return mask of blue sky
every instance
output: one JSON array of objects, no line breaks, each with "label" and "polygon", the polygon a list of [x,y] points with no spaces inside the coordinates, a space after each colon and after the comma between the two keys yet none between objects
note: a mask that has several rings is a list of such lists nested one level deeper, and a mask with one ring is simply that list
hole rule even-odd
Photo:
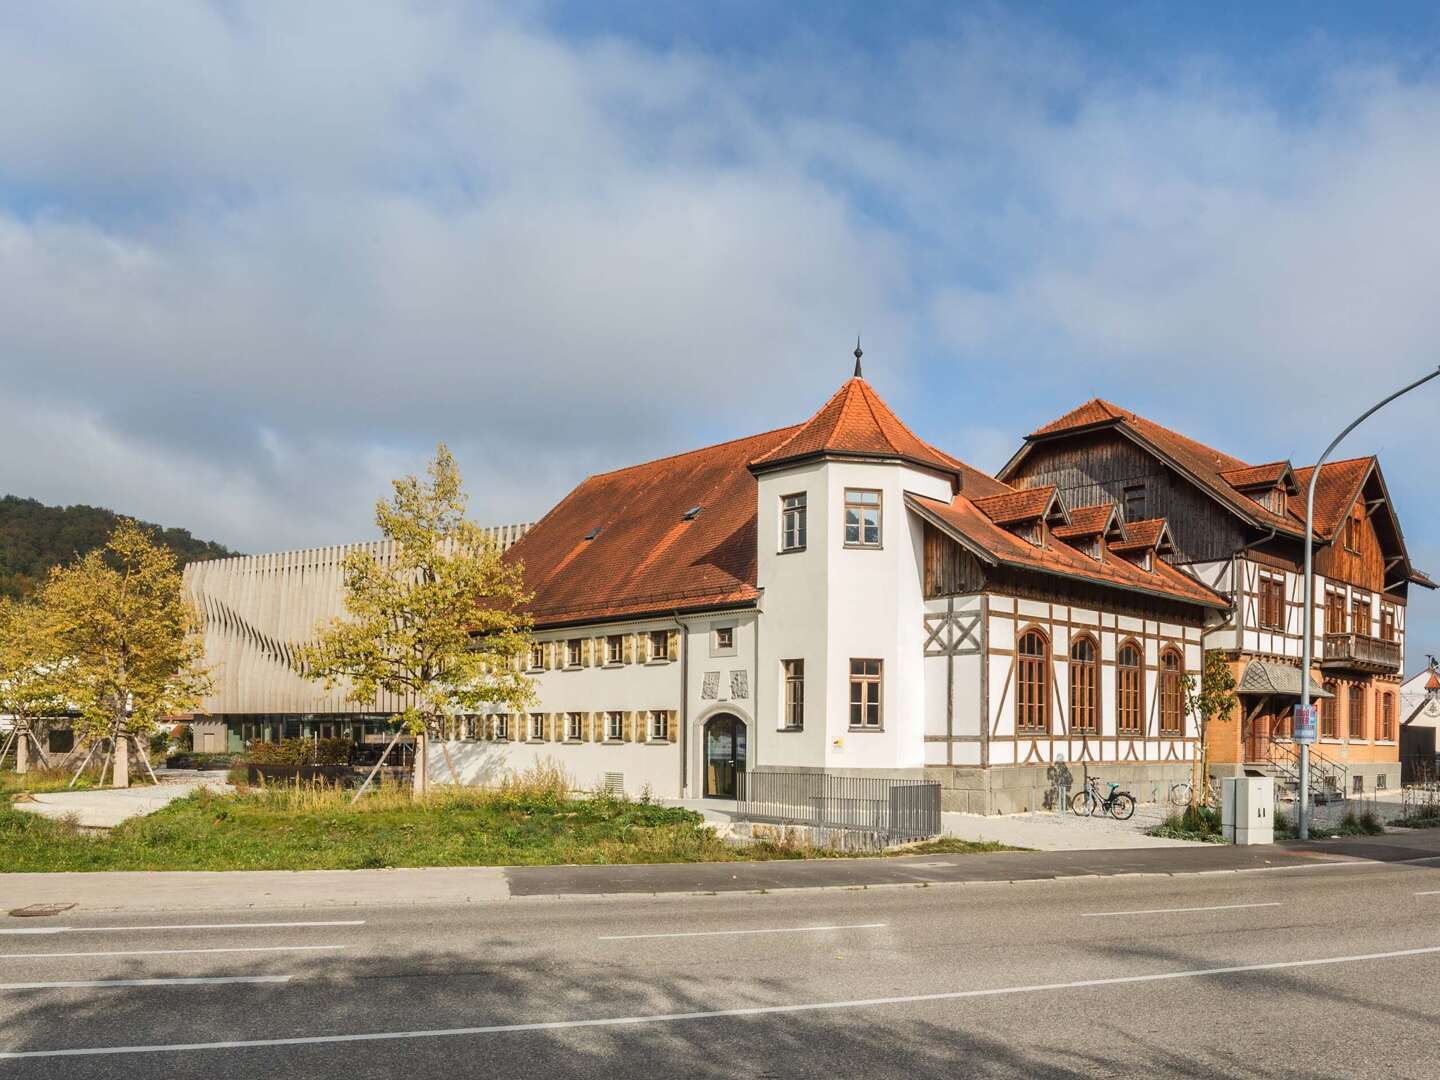
[{"label": "blue sky", "polygon": [[[1252,461],[1309,459],[1361,407],[1440,360],[1440,212],[1440,11],[1421,4],[544,4],[65,4],[0,9],[0,366],[0,489],[56,502],[87,501],[173,523],[252,552],[370,535],[370,507],[390,476],[418,469],[438,438],[457,449],[482,521],[536,517],[585,474],[805,418],[848,373],[854,333],[864,333],[868,377],[919,433],[984,468],[998,468],[1028,429],[1098,394]],[[1417,563],[1440,573],[1440,515],[1428,494],[1440,390],[1428,388],[1355,433],[1341,453],[1379,452]],[[1440,645],[1440,603],[1415,597],[1411,658]]]}]

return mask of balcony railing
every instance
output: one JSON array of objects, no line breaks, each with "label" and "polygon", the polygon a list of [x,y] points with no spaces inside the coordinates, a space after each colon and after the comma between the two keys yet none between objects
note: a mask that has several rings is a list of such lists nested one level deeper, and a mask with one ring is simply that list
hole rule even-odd
[{"label": "balcony railing", "polygon": [[1375,673],[1398,673],[1402,662],[1401,647],[1399,643],[1361,634],[1349,633],[1327,633],[1324,637],[1322,667],[1328,669],[1341,669]]}]

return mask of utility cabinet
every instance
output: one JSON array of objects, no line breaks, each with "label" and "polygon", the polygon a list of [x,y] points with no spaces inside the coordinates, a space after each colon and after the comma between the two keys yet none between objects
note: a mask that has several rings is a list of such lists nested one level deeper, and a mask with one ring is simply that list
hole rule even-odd
[{"label": "utility cabinet", "polygon": [[1227,841],[1240,845],[1273,844],[1274,782],[1272,777],[1223,777],[1221,815],[1222,833]]}]

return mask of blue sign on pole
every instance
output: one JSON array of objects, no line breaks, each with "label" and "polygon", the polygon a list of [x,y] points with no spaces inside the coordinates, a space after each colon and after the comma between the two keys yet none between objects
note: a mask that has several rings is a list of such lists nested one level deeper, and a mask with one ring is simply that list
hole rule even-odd
[{"label": "blue sign on pole", "polygon": [[1317,740],[1318,733],[1317,724],[1317,710],[1314,704],[1307,706],[1295,705],[1292,732],[1293,740],[1297,743],[1314,744]]}]

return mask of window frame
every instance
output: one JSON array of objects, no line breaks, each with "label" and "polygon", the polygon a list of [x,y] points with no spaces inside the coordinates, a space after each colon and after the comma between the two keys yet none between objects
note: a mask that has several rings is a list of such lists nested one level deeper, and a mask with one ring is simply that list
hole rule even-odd
[{"label": "window frame", "polygon": [[584,654],[583,639],[579,638],[566,639],[565,647],[566,651],[566,667],[571,668],[578,668],[583,666],[584,660]]},{"label": "window frame", "polygon": [[[736,626],[731,624],[712,626],[711,655],[716,656],[729,656],[737,654],[736,635]],[[722,635],[728,636],[728,642],[722,641]]]},{"label": "window frame", "polygon": [[780,541],[779,552],[784,553],[802,551],[807,547],[808,517],[808,493],[803,491],[780,496]]},{"label": "window frame", "polygon": [[[1088,632],[1073,636],[1068,653],[1068,672],[1070,715],[1070,733],[1097,736],[1101,734],[1101,705],[1099,688],[1100,654],[1098,643]],[[1083,647],[1088,648],[1090,656],[1085,659],[1077,657],[1077,652]]]},{"label": "window frame", "polygon": [[583,741],[584,724],[583,713],[575,712],[566,713],[565,742],[579,742]]},{"label": "window frame", "polygon": [[[1144,650],[1140,643],[1131,637],[1120,642],[1116,652],[1116,736],[1143,737],[1145,726],[1145,665]],[[1127,664],[1122,658],[1127,651],[1134,651],[1137,663]],[[1133,694],[1133,723],[1129,723],[1130,699]],[[1133,673],[1134,687],[1126,687],[1125,682]]]},{"label": "window frame", "polygon": [[605,711],[605,742],[624,742],[624,711]]},{"label": "window frame", "polygon": [[529,666],[528,671],[541,671],[545,670],[545,659],[546,643],[542,642],[532,642],[530,650]]},{"label": "window frame", "polygon": [[623,666],[625,649],[625,634],[615,635],[606,635],[606,665],[612,665]]},{"label": "window frame", "polygon": [[1379,726],[1376,736],[1376,741],[1383,742],[1390,742],[1395,740],[1394,729],[1394,694],[1390,692],[1381,692],[1377,695],[1380,700],[1380,707],[1378,721]]},{"label": "window frame", "polygon": [[[884,731],[884,714],[883,681],[884,677],[883,658],[850,658],[849,691],[849,731]],[[873,665],[875,671],[863,670],[857,671],[857,665]],[[858,709],[859,722],[855,721]],[[874,718],[873,724],[869,719],[872,714]],[[874,701],[870,700],[872,688]]]},{"label": "window frame", "polygon": [[1338,740],[1339,736],[1338,713],[1338,685],[1333,681],[1326,680],[1322,685],[1322,689],[1331,696],[1319,700],[1319,738],[1324,739]]},{"label": "window frame", "polygon": [[1327,587],[1324,608],[1326,634],[1342,634],[1347,632],[1348,618],[1345,595],[1341,590]]},{"label": "window frame", "polygon": [[[1368,720],[1364,687],[1358,683],[1352,683],[1347,689],[1347,722],[1346,727],[1347,741],[1367,741]],[[1359,725],[1357,734],[1357,719]]]},{"label": "window frame", "polygon": [[[1123,485],[1121,504],[1124,520],[1128,523],[1145,520],[1148,512],[1148,484],[1142,481]],[[1138,503],[1139,510],[1132,514],[1132,503]]]},{"label": "window frame", "polygon": [[509,741],[509,714],[496,714],[494,718],[493,733],[494,741]]},{"label": "window frame", "polygon": [[783,697],[782,730],[791,731],[802,731],[804,727],[804,699],[805,663],[803,658],[781,660]]},{"label": "window frame", "polygon": [[1380,605],[1380,640],[1391,642],[1397,641],[1397,631],[1396,606],[1382,601]]},{"label": "window frame", "polygon": [[[1285,578],[1262,573],[1259,579],[1259,600],[1258,621],[1260,629],[1281,632],[1285,632],[1287,620],[1287,588]],[[1278,611],[1271,613],[1272,604],[1278,604]]]},{"label": "window frame", "polygon": [[[883,491],[879,489],[845,487],[842,517],[842,535],[845,548],[870,549],[879,549],[883,547]],[[875,538],[872,542],[864,539],[868,527],[863,514],[872,508],[875,515]],[[856,531],[857,540],[851,541],[849,516],[853,508],[857,512]],[[874,496],[874,503],[852,496]]]},{"label": "window frame", "polygon": [[529,715],[528,742],[545,742],[545,713],[531,713]]},{"label": "window frame", "polygon": [[1183,738],[1185,734],[1185,709],[1183,687],[1183,678],[1185,673],[1183,653],[1176,646],[1168,645],[1160,650],[1158,661],[1158,691],[1159,695],[1158,724],[1158,736],[1166,738]]},{"label": "window frame", "polygon": [[1363,597],[1352,594],[1350,606],[1350,615],[1351,633],[1362,636],[1370,636],[1373,616],[1373,598]]},{"label": "window frame", "polygon": [[650,630],[649,633],[648,653],[647,659],[649,662],[666,661],[670,660],[669,651],[669,630]]},{"label": "window frame", "polygon": [[[1049,736],[1052,731],[1050,693],[1051,642],[1049,636],[1038,627],[1030,626],[1016,639],[1015,656],[1015,731],[1017,736]],[[1026,641],[1033,638],[1038,640],[1042,647],[1039,653],[1022,651]]]},{"label": "window frame", "polygon": [[669,719],[667,711],[662,710],[649,710],[647,718],[647,742],[669,742]]}]

